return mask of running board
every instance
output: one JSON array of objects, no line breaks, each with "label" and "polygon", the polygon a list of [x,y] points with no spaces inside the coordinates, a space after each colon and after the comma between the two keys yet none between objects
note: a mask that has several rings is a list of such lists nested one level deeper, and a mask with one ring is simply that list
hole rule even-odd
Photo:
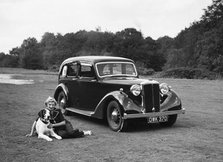
[{"label": "running board", "polygon": [[79,114],[89,116],[89,117],[93,115],[95,113],[91,111],[82,110],[74,108],[68,107],[70,108],[66,108],[66,110]]}]

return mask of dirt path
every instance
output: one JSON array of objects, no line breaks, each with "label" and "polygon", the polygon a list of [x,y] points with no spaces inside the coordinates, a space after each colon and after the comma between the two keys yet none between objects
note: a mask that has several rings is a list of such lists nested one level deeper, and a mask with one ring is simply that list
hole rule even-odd
[{"label": "dirt path", "polygon": [[113,162],[122,161],[223,161],[223,81],[162,79],[156,79],[159,81],[164,81],[172,86],[178,93],[182,99],[183,105],[186,109],[186,114],[179,117],[175,125],[170,128],[162,128],[157,125],[146,126],[141,123],[136,123],[132,125],[127,132],[121,133],[117,133],[110,130],[106,124],[99,120],[91,119],[79,115],[75,115],[67,117],[75,127],[82,129],[90,129],[94,132],[93,136],[78,139],[56,140],[52,142],[47,142],[34,137],[28,138],[24,135],[29,133],[32,123],[35,119],[38,111],[43,108],[43,102],[48,95],[52,95],[57,84],[57,75],[32,74],[27,74],[25,79],[30,79],[34,80],[35,84],[25,85],[0,84],[0,161],[56,161],[90,161],[88,162],[105,161]]}]

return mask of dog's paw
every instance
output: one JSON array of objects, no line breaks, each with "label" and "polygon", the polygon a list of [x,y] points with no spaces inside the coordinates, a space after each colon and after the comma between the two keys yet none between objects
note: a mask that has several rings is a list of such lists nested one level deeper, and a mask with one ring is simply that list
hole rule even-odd
[{"label": "dog's paw", "polygon": [[62,137],[60,136],[57,137],[58,140],[62,140]]},{"label": "dog's paw", "polygon": [[54,140],[50,138],[46,140],[50,142]]},{"label": "dog's paw", "polygon": [[31,134],[26,134],[26,137],[31,137],[33,135]]}]

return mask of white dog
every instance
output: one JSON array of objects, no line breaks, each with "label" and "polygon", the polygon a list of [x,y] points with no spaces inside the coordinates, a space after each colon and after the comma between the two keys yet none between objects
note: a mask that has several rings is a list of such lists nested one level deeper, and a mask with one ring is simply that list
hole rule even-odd
[{"label": "white dog", "polygon": [[35,128],[36,130],[37,135],[38,133],[38,138],[40,138],[44,139],[48,141],[52,141],[53,139],[48,136],[56,137],[54,138],[61,140],[62,138],[62,137],[58,135],[54,132],[53,128],[50,128],[48,127],[50,123],[49,118],[50,120],[50,111],[48,109],[44,109],[42,110],[38,113],[39,117],[33,124],[31,130],[30,134],[25,135],[28,136],[33,136]]}]

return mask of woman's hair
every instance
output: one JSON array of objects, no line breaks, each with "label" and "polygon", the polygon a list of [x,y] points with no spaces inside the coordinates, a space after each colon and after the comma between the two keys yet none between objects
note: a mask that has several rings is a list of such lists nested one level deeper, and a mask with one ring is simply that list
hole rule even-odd
[{"label": "woman's hair", "polygon": [[45,103],[45,105],[46,107],[49,102],[54,102],[56,106],[57,104],[57,102],[53,97],[49,96],[44,103]]}]

